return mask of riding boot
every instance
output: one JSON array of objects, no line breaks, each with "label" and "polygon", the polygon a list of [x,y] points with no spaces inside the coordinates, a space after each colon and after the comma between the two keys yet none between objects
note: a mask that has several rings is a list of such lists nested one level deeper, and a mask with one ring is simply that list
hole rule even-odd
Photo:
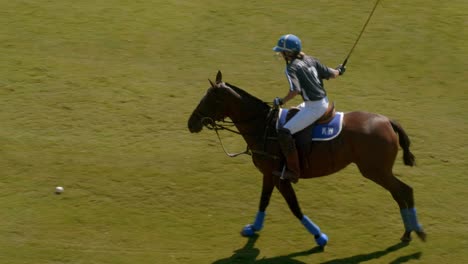
[{"label": "riding boot", "polygon": [[272,174],[281,176],[282,178],[289,179],[292,183],[297,183],[301,173],[298,152],[296,148],[295,142],[293,137],[288,129],[283,128],[278,130],[278,139],[281,150],[286,159],[287,166],[285,167],[288,169],[283,169],[283,171],[276,171]]}]

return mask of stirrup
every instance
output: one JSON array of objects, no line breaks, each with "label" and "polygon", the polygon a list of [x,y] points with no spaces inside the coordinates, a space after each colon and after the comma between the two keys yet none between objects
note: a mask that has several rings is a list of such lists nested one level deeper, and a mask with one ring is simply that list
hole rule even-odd
[{"label": "stirrup", "polygon": [[289,180],[293,183],[297,183],[299,178],[295,173],[286,169],[286,165],[284,165],[282,171],[273,171],[273,175],[278,176],[279,176],[281,180]]}]

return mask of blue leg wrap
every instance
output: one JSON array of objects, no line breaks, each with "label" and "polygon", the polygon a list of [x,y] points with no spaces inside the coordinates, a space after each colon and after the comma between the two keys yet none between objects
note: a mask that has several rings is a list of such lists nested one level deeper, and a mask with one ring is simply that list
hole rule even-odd
[{"label": "blue leg wrap", "polygon": [[417,215],[416,210],[415,208],[405,208],[400,211],[405,228],[405,230],[409,232],[412,231],[422,231],[422,227],[419,223],[417,219]]},{"label": "blue leg wrap", "polygon": [[256,233],[255,232],[259,231],[263,228],[263,224],[265,216],[265,212],[258,211],[254,222],[253,224],[249,224],[245,226],[241,232],[242,235],[245,236],[252,236]]},{"label": "blue leg wrap", "polygon": [[316,242],[319,246],[324,246],[327,244],[328,240],[328,239],[327,235],[321,232],[320,228],[305,215],[302,217],[301,222],[306,228],[310,233],[314,235]]},{"label": "blue leg wrap", "polygon": [[408,209],[401,209],[400,212],[405,229],[405,231],[411,232],[409,231],[411,231],[411,227],[409,219]]},{"label": "blue leg wrap", "polygon": [[320,235],[321,231],[319,227],[314,223],[305,215],[304,215],[301,221],[302,223],[306,228],[309,232],[315,236],[316,235]]},{"label": "blue leg wrap", "polygon": [[266,215],[265,212],[258,211],[254,222],[253,227],[254,227],[256,231],[260,231],[263,227],[264,220]]}]

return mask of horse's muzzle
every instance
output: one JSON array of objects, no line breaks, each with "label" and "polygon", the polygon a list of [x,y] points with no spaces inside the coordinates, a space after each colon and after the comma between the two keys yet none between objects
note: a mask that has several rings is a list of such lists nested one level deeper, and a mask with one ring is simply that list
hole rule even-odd
[{"label": "horse's muzzle", "polygon": [[188,128],[191,133],[197,133],[201,131],[203,127],[203,125],[200,117],[194,113],[190,116],[190,117],[188,121]]}]

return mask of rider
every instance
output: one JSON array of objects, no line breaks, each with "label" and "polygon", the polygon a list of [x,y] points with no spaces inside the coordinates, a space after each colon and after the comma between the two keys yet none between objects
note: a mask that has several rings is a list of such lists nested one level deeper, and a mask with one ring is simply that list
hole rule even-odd
[{"label": "rider", "polygon": [[288,34],[280,37],[277,44],[273,49],[275,52],[279,52],[286,62],[286,68],[285,72],[289,83],[289,91],[284,98],[275,97],[273,103],[276,108],[284,104],[300,93],[304,101],[297,107],[301,110],[282,127],[278,132],[278,139],[281,150],[286,159],[288,171],[283,168],[283,172],[275,171],[274,174],[287,178],[296,183],[301,175],[298,153],[292,135],[296,133],[310,125],[320,118],[326,111],[328,107],[328,98],[323,83],[323,79],[335,78],[344,73],[346,68],[340,64],[335,70],[320,63],[317,59],[307,55],[302,50],[302,46],[301,41],[296,35]]}]

